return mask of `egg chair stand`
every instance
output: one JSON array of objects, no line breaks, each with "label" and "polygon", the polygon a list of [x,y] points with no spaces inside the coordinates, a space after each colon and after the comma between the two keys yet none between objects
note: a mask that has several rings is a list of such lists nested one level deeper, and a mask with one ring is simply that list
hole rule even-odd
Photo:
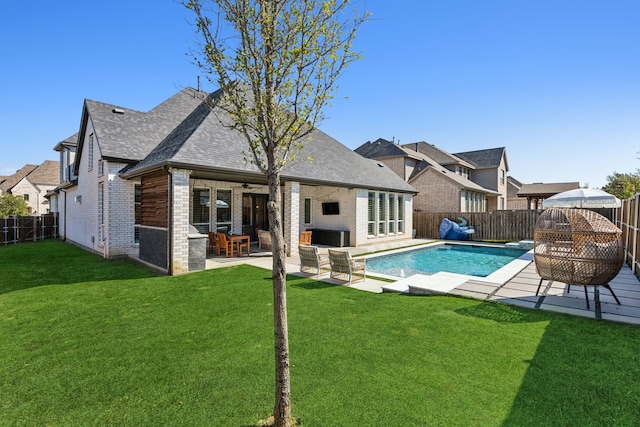
[{"label": "egg chair stand", "polygon": [[590,308],[586,286],[595,286],[594,298],[598,297],[597,286],[603,286],[611,293],[617,303],[621,304],[608,283],[620,272],[624,259],[624,255],[621,237],[622,231],[600,214],[589,210],[551,208],[543,212],[536,223],[534,234],[534,260],[537,273],[541,277],[536,294],[537,296],[544,280],[556,281],[568,284],[568,293],[572,285],[584,286],[587,309]]}]

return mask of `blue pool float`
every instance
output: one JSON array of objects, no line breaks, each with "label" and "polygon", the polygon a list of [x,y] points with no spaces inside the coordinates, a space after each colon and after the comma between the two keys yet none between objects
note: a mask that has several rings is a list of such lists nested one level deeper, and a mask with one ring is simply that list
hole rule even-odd
[{"label": "blue pool float", "polygon": [[469,240],[469,236],[475,232],[474,228],[470,226],[461,227],[460,225],[452,221],[447,218],[444,218],[441,223],[439,229],[440,238],[450,240]]}]

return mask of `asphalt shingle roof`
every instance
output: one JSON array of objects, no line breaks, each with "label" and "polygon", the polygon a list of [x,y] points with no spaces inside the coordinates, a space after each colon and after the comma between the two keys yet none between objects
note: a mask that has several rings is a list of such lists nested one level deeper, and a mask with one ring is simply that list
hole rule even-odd
[{"label": "asphalt shingle roof", "polygon": [[14,174],[10,176],[6,177],[6,178],[0,185],[0,189],[4,192],[8,192],[21,180],[38,167],[37,165],[27,164],[20,169]]},{"label": "asphalt shingle roof", "polygon": [[477,169],[494,168],[499,167],[505,151],[505,147],[501,147],[497,148],[487,149],[465,152],[457,153],[454,155],[474,165]]},{"label": "asphalt shingle roof", "polygon": [[415,152],[419,152],[429,157],[441,165],[461,165],[473,168],[473,165],[462,159],[435,146],[435,145],[422,141],[408,144],[403,144],[404,147]]},{"label": "asphalt shingle roof", "polygon": [[33,184],[39,184],[58,185],[60,182],[60,165],[59,161],[47,160],[27,175],[27,179]]},{"label": "asphalt shingle roof", "polygon": [[[381,138],[373,142],[368,142],[357,148],[355,152],[364,153],[371,158],[409,157],[419,160],[408,180],[409,183],[415,182],[416,179],[427,170],[447,178],[455,182],[462,188],[471,189],[480,192],[495,194],[495,191],[485,188],[469,179],[450,170],[428,155],[423,152],[427,151],[448,162],[452,162],[458,165],[461,161],[442,150],[429,144],[423,143],[399,145],[387,140]],[[420,144],[425,144],[422,150],[418,151]]]},{"label": "asphalt shingle roof", "polygon": [[[87,110],[93,123],[103,156],[137,163],[127,168],[123,175],[130,177],[171,164],[198,170],[228,171],[232,173],[260,174],[259,169],[252,162],[247,142],[239,132],[228,127],[230,120],[226,113],[216,107],[212,110],[203,100],[204,94],[189,87],[147,113],[86,100]],[[287,165],[281,174],[283,179],[338,185],[411,192],[417,191],[385,166],[379,166],[378,162],[362,157],[319,130],[315,130],[305,144],[298,160]],[[114,113],[114,108],[123,111]],[[312,158],[311,162],[306,161],[308,156]]]},{"label": "asphalt shingle roof", "polygon": [[567,182],[565,183],[545,183],[523,184],[518,192],[518,196],[522,197],[531,196],[550,196],[562,192],[579,188],[579,182]]}]

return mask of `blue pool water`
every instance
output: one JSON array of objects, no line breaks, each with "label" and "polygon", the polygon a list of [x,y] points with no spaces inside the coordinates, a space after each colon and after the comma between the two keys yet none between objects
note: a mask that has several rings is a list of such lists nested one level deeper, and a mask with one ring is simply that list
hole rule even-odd
[{"label": "blue pool water", "polygon": [[475,246],[469,245],[437,245],[393,254],[367,258],[366,262],[367,272],[371,272],[400,277],[406,277],[416,274],[431,274],[441,271],[483,277],[487,276],[527,252],[526,250],[501,247]]}]

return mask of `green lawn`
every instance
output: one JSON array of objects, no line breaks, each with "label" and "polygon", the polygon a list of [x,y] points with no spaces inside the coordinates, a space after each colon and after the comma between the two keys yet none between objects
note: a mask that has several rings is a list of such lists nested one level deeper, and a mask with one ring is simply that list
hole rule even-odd
[{"label": "green lawn", "polygon": [[[273,364],[272,297],[269,271],[246,265],[167,278],[127,260],[107,260],[56,240],[0,247],[0,426],[251,426],[271,413],[273,404]],[[288,277],[288,290],[293,414],[306,426],[638,426],[640,417],[640,328],[453,297],[411,297],[394,294],[373,294],[292,276]]]}]

